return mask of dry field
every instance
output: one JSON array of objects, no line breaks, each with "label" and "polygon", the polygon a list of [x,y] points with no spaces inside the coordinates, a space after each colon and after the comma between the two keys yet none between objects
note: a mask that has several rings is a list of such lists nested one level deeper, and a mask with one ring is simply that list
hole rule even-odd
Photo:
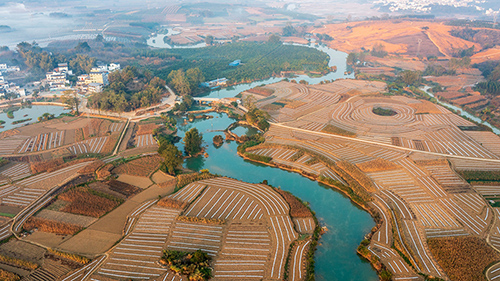
[{"label": "dry field", "polygon": [[[91,277],[97,280],[107,280],[111,278],[153,279],[174,278],[172,272],[158,266],[156,262],[160,257],[163,249],[191,252],[200,249],[212,257],[211,265],[214,269],[214,280],[240,280],[282,279],[284,275],[284,268],[291,242],[299,237],[294,228],[294,224],[289,215],[289,205],[281,195],[269,187],[261,184],[249,184],[226,178],[214,178],[189,184],[177,192],[164,198],[156,204],[155,201],[148,201],[134,210],[129,216],[129,222],[124,230],[127,236],[111,251],[108,259],[100,265]],[[291,266],[295,273],[304,275],[305,267],[301,260],[307,247],[300,247],[301,257],[295,257],[296,262]],[[305,214],[304,210],[299,210],[298,202],[292,202],[300,214]],[[182,208],[186,209],[180,217]],[[208,223],[215,220],[218,224]]]},{"label": "dry field", "polygon": [[159,155],[150,155],[152,156],[147,156],[136,159],[126,163],[122,164],[114,169],[113,168],[113,173],[118,174],[125,174],[135,176],[148,177],[155,171],[156,171],[163,160]]},{"label": "dry field", "polygon": [[120,204],[119,200],[113,200],[93,194],[93,193],[90,189],[81,187],[82,188],[75,188],[64,193],[58,196],[58,199],[65,201],[70,203],[63,208],[60,211],[76,214],[94,217],[100,217],[113,209]]},{"label": "dry field", "polygon": [[443,24],[444,23],[435,22],[406,20],[388,20],[384,21],[367,21],[352,23],[344,23],[327,25],[321,28],[316,28],[311,32],[328,34],[336,39],[331,43],[332,47],[341,50],[345,52],[360,51],[361,47],[368,49],[372,49],[375,44],[382,43],[389,53],[410,57],[416,57],[418,46],[417,41],[421,39],[421,49],[420,54],[424,56],[434,55],[451,57],[455,49],[467,49],[474,45],[477,50],[481,49],[482,45],[451,36],[448,32],[454,28]]},{"label": "dry field", "polygon": [[[247,153],[268,157],[271,164],[281,165],[319,179],[325,167],[335,173],[349,188],[340,188],[352,195],[354,200],[374,211],[379,222],[366,249],[372,256],[376,256],[398,280],[417,278],[417,272],[444,278],[451,277],[448,270],[429,248],[427,239],[469,238],[484,242],[487,238],[500,248],[500,230],[497,226],[496,212],[480,194],[495,196],[499,193],[496,187],[484,182],[475,184],[473,188],[453,170],[500,171],[500,165],[496,162],[486,162],[478,159],[497,161],[500,157],[500,137],[488,132],[462,131],[459,126],[473,126],[474,124],[437,105],[401,96],[385,96],[361,95],[361,90],[355,87],[348,90],[333,83],[313,86],[295,85],[282,82],[265,86],[275,89],[275,95],[281,99],[327,95],[349,96],[331,102],[320,108],[315,108],[315,101],[309,101],[292,111],[283,107],[269,111],[275,122],[265,134],[266,143],[247,149]],[[297,232],[306,233],[311,229],[307,221],[294,220]],[[379,107],[397,112],[392,116],[377,115],[373,109]],[[392,244],[411,261],[411,268],[392,247]],[[264,109],[268,99],[256,102],[259,107]],[[339,128],[333,132],[325,132],[328,127]],[[475,268],[475,273],[482,274],[482,270]]]}]

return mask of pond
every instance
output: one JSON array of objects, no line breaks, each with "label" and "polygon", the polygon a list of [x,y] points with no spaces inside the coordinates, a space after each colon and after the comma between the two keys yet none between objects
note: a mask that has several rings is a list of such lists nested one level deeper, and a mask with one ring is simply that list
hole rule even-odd
[{"label": "pond", "polygon": [[[27,107],[21,108],[13,112],[15,118],[11,119],[7,117],[7,111],[3,113],[0,113],[0,119],[6,122],[0,130],[0,132],[8,130],[14,128],[26,125],[27,124],[37,122],[37,118],[41,116],[45,113],[55,114],[53,115],[56,117],[63,113],[68,113],[71,111],[61,106],[41,105],[34,105]],[[31,118],[32,120],[25,122],[13,125],[12,122],[20,120],[26,119]]]},{"label": "pond", "polygon": [[[225,143],[219,148],[214,147],[212,140],[215,135],[224,135],[219,131],[225,129],[234,121],[226,115],[212,112],[208,114],[215,118],[209,119],[198,119],[191,123],[186,123],[178,119],[178,137],[184,137],[185,132],[192,128],[196,128],[202,133],[208,157],[198,157],[185,160],[185,167],[197,171],[204,169],[208,169],[213,173],[235,178],[246,182],[257,183],[267,179],[269,184],[286,190],[305,201],[309,202],[322,226],[327,226],[328,231],[322,236],[315,255],[316,280],[359,280],[372,281],[379,280],[371,265],[357,256],[356,249],[365,234],[369,232],[375,224],[368,213],[352,204],[349,198],[340,193],[298,174],[271,167],[250,162],[238,156],[236,150],[237,146],[235,142]],[[240,135],[255,133],[255,129],[239,127],[232,131]],[[182,151],[183,147],[181,142],[176,144]]]}]

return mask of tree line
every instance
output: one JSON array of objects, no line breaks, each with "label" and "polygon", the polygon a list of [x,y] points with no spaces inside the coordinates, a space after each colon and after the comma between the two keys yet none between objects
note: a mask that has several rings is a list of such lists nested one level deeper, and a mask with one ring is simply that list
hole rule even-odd
[{"label": "tree line", "polygon": [[95,93],[89,97],[89,106],[96,109],[121,112],[134,110],[143,107],[147,107],[159,103],[166,90],[165,88],[166,82],[158,77],[154,77],[150,71],[142,70],[132,66],[128,66],[121,70],[110,73],[108,78],[109,84],[101,93]]}]

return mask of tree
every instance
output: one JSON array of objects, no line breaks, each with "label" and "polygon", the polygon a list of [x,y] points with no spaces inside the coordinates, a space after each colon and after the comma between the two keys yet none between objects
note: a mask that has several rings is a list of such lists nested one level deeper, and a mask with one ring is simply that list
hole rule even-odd
[{"label": "tree", "polygon": [[208,45],[212,45],[214,40],[214,37],[211,35],[207,35],[205,38],[205,43]]},{"label": "tree", "polygon": [[185,149],[186,154],[190,155],[194,155],[200,152],[202,149],[201,144],[202,146],[202,134],[198,132],[197,128],[193,128],[188,131],[187,131],[183,140],[184,141]]},{"label": "tree", "polygon": [[167,141],[160,146],[158,153],[162,156],[164,160],[162,164],[163,168],[164,171],[174,176],[176,172],[176,168],[183,163],[183,160],[182,153],[176,146],[171,143]]},{"label": "tree", "polygon": [[67,90],[63,92],[63,96],[61,98],[62,102],[68,105],[72,108],[72,110],[76,111],[76,114],[79,115],[79,111],[78,106],[79,108],[79,101],[77,91]]},{"label": "tree", "polygon": [[407,85],[412,85],[420,80],[420,73],[416,71],[404,70],[406,71],[401,72],[399,76],[402,81]]},{"label": "tree", "polygon": [[172,70],[168,76],[168,79],[173,88],[181,95],[187,95],[191,94],[191,87],[189,81],[184,72],[182,69],[178,69],[180,70]]},{"label": "tree", "polygon": [[187,79],[189,82],[191,93],[195,91],[194,90],[198,88],[201,82],[202,83],[205,79],[205,78],[202,72],[199,68],[191,68],[186,71],[186,75]]},{"label": "tree", "polygon": [[88,52],[92,49],[91,48],[85,40],[84,42],[80,42],[75,48],[76,51],[81,52]]},{"label": "tree", "polygon": [[99,34],[98,34],[95,39],[96,42],[104,42],[104,38],[103,35]]},{"label": "tree", "polygon": [[272,35],[268,38],[268,43],[273,44],[281,44],[281,40],[280,36],[274,34]]},{"label": "tree", "polygon": [[381,43],[377,43],[379,44],[375,44],[372,49],[371,54],[374,56],[382,58],[386,56],[387,56],[388,52],[385,50],[385,46]]}]

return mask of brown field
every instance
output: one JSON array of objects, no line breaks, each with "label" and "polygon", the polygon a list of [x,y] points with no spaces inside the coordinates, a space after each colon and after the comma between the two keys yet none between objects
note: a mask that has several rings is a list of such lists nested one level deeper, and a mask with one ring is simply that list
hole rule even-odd
[{"label": "brown field", "polygon": [[63,159],[59,158],[56,158],[58,159],[54,159],[40,162],[34,162],[30,163],[31,169],[34,174],[47,171],[47,170],[56,168],[64,163]]},{"label": "brown field", "polygon": [[450,100],[463,97],[467,95],[466,93],[455,91],[448,91],[444,92],[439,92],[435,94],[436,96],[444,98]]},{"label": "brown field", "polygon": [[121,174],[117,179],[119,181],[138,187],[142,189],[145,189],[151,186],[153,183],[148,177],[134,176],[125,174]]},{"label": "brown field", "polygon": [[371,161],[357,164],[358,168],[362,171],[366,173],[367,172],[372,172],[385,171],[397,169],[399,168],[399,166],[387,160],[379,158],[376,159]]},{"label": "brown field", "polygon": [[484,80],[485,79],[481,76],[471,75],[466,74],[462,74],[460,75],[448,76],[446,75],[437,77],[431,76],[433,77],[429,77],[426,79],[436,83],[437,83],[444,87],[448,87],[448,90],[456,91],[461,88],[471,85]]},{"label": "brown field", "polygon": [[454,103],[462,106],[486,100],[484,97],[475,95],[474,96],[470,96],[462,98],[457,99],[452,102]]},{"label": "brown field", "polygon": [[472,64],[486,62],[484,61],[496,60],[500,60],[500,47],[496,46],[496,47],[485,50],[482,51],[475,54],[471,57],[471,62]]},{"label": "brown field", "polygon": [[179,201],[174,199],[168,198],[170,197],[165,197],[157,203],[158,205],[159,206],[168,208],[179,209],[185,209],[186,205],[187,207],[187,202]]},{"label": "brown field", "polygon": [[152,134],[154,130],[162,126],[155,124],[139,124],[138,127],[136,134],[137,135],[143,135]]},{"label": "brown field", "polygon": [[[454,28],[439,22],[404,20],[387,20],[385,21],[365,21],[353,23],[344,23],[327,25],[321,28],[314,29],[312,33],[325,33],[335,38],[331,43],[332,47],[347,52],[358,51],[363,47],[370,50],[376,43],[382,43],[389,53],[412,57],[416,56],[417,43],[418,38],[422,40],[420,54],[424,56],[433,55],[440,56],[444,55],[450,57],[456,49],[464,49],[474,46],[479,51],[482,45],[451,36],[448,32]],[[421,29],[428,26],[427,30]]]},{"label": "brown field", "polygon": [[78,225],[49,220],[41,218],[35,217],[30,217],[23,226],[24,230],[30,231],[36,229],[40,230],[40,231],[52,233],[62,235],[72,235],[78,232],[84,228]]},{"label": "brown field", "polygon": [[163,160],[163,158],[158,155],[153,155],[151,156],[147,156],[139,158],[123,164],[113,169],[113,173],[118,174],[126,174],[136,176],[148,177],[155,171],[156,171]]},{"label": "brown field", "polygon": [[78,173],[83,174],[91,174],[95,173],[98,168],[106,164],[100,160],[96,160],[85,166],[78,171]]},{"label": "brown field", "polygon": [[428,240],[428,244],[431,251],[445,271],[451,280],[476,281],[487,280],[483,272],[488,265],[495,261],[500,260],[500,253],[497,252],[492,248],[482,239],[475,237],[456,237],[452,238],[436,238]]},{"label": "brown field", "polygon": [[421,100],[421,102],[419,103],[412,103],[408,105],[410,106],[416,110],[416,114],[438,114],[442,113],[442,111],[438,109],[436,105],[429,101]]},{"label": "brown field", "polygon": [[59,199],[70,203],[60,211],[76,214],[95,217],[100,217],[113,209],[121,203],[119,201],[106,198],[93,194],[86,188],[75,188],[58,196]]},{"label": "brown field", "polygon": [[110,190],[117,192],[128,197],[137,193],[141,190],[140,189],[132,185],[116,180],[111,180],[107,182],[107,186],[108,185]]}]

